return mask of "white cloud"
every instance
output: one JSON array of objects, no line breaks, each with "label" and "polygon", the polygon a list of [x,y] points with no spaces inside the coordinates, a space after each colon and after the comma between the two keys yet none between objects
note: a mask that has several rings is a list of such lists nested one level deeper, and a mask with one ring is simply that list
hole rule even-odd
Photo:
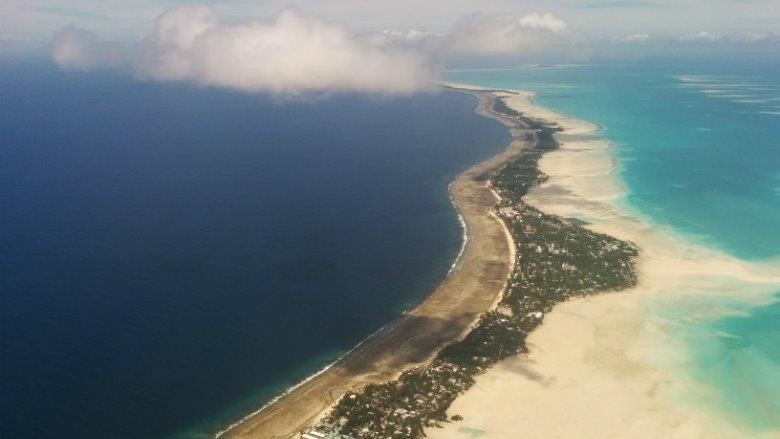
[{"label": "white cloud", "polygon": [[71,70],[87,70],[104,66],[118,66],[127,62],[127,47],[121,44],[112,44],[101,41],[96,34],[71,26],[66,26],[55,34],[52,44],[51,51],[52,58],[61,68]]},{"label": "white cloud", "polygon": [[444,34],[433,32],[413,29],[405,32],[391,29],[387,29],[382,32],[382,36],[392,40],[397,40],[411,42],[420,41],[433,38],[441,38]]},{"label": "white cloud", "polygon": [[682,41],[703,42],[716,42],[721,40],[723,38],[719,35],[710,33],[706,31],[702,31],[695,35],[685,36],[681,38]]},{"label": "white cloud", "polygon": [[522,52],[527,53],[546,48],[566,42],[568,25],[562,20],[548,13],[543,15],[535,14],[530,14],[517,18],[501,15],[489,15],[478,13],[467,16],[454,26],[451,33],[446,36],[445,46],[448,51],[481,54],[501,54]]},{"label": "white cloud", "polygon": [[211,30],[218,28],[219,24],[212,8],[207,6],[192,6],[169,9],[156,18],[156,25],[151,38],[161,49],[188,50],[192,49],[196,39]]},{"label": "white cloud", "polygon": [[271,23],[255,22],[232,24],[220,22],[211,8],[202,6],[184,6],[171,9],[158,17],[153,32],[130,51],[123,52],[122,63],[107,54],[108,44],[99,42],[93,35],[73,28],[64,30],[56,36],[53,45],[53,59],[61,66],[68,68],[91,68],[103,65],[127,65],[141,77],[166,81],[188,81],[204,85],[225,87],[249,91],[265,91],[277,94],[297,94],[312,91],[354,91],[384,94],[408,94],[431,87],[433,76],[424,59],[417,54],[388,47],[370,39],[351,34],[346,28],[304,15],[294,9],[284,9]]},{"label": "white cloud", "polygon": [[406,31],[401,31],[393,29],[387,29],[379,33],[366,36],[376,44],[388,47],[394,47],[403,50],[411,50],[418,53],[424,53],[431,59],[431,55],[442,50],[442,40],[446,34],[422,30],[414,29]]},{"label": "white cloud", "polygon": [[99,64],[99,57],[98,52],[100,52],[99,43],[95,34],[70,26],[64,28],[55,35],[52,47],[52,59],[61,67],[67,69],[89,69],[95,67]]},{"label": "white cloud", "polygon": [[555,17],[551,13],[546,13],[543,15],[533,13],[520,17],[517,22],[522,26],[528,28],[548,30],[555,33],[560,33],[566,31],[568,27],[567,23],[562,20]]},{"label": "white cloud", "polygon": [[772,32],[763,32],[757,31],[723,36],[704,31],[697,34],[686,36],[677,39],[680,41],[685,42],[714,43],[725,43],[748,44],[774,44],[780,42],[780,35]]},{"label": "white cloud", "polygon": [[632,34],[621,37],[614,38],[617,42],[627,42],[629,43],[634,42],[646,42],[650,40],[650,35],[645,33],[639,33],[637,34]]}]

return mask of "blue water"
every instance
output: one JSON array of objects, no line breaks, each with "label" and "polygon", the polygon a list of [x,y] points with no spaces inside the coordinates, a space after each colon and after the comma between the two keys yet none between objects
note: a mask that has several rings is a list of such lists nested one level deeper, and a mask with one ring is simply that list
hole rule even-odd
[{"label": "blue water", "polygon": [[[494,88],[523,89],[537,92],[536,103],[604,126],[603,135],[615,144],[623,181],[630,191],[625,201],[634,209],[699,243],[744,260],[777,265],[780,257],[780,60],[730,59],[726,56],[715,60],[657,60],[570,67],[456,71],[446,73],[446,80]],[[717,305],[740,315],[691,324],[681,331],[695,364],[690,375],[716,389],[719,396],[713,403],[753,429],[780,429],[780,315],[777,303],[756,307],[738,301]]]},{"label": "blue water", "polygon": [[780,293],[772,304],[756,308],[747,307],[738,303],[731,303],[726,306],[731,309],[743,311],[743,315],[736,315],[714,321],[697,330],[691,338],[699,341],[691,344],[698,366],[694,372],[697,378],[705,382],[718,383],[720,394],[714,402],[726,413],[732,414],[737,422],[746,421],[759,429],[778,429],[780,425],[780,380],[780,331],[777,326],[780,321]]},{"label": "blue water", "polygon": [[[685,64],[660,62],[562,68],[451,72],[446,75],[448,80],[491,87],[520,89],[537,91],[537,103],[579,118],[599,123],[604,126],[603,134],[616,144],[622,168],[622,177],[631,192],[628,201],[645,213],[690,234],[698,235],[698,239],[745,259],[762,259],[780,256],[780,151],[777,138],[780,134],[780,59],[773,64],[755,65]],[[725,93],[707,93],[714,90]]]},{"label": "blue water", "polygon": [[147,83],[105,73],[62,73],[42,61],[0,63],[0,350],[0,437],[149,438],[177,436],[198,437],[255,407],[270,396],[322,367],[430,292],[447,271],[461,244],[461,229],[447,195],[447,185],[458,172],[504,148],[509,138],[501,124],[474,114],[475,98],[454,92],[389,100],[347,95],[284,103],[267,97],[180,85]]}]

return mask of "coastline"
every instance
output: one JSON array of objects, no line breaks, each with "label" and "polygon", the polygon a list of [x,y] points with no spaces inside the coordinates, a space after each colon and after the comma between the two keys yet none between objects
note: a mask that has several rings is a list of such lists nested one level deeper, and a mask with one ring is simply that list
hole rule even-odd
[{"label": "coastline", "polygon": [[[383,382],[397,378],[404,371],[427,363],[444,346],[468,333],[482,313],[491,309],[499,302],[514,265],[514,244],[505,225],[491,210],[500,201],[489,186],[484,176],[497,170],[516,157],[530,144],[514,138],[505,150],[485,161],[477,164],[458,175],[449,187],[450,197],[457,211],[464,230],[464,242],[447,276],[438,288],[415,308],[379,330],[361,342],[341,358],[286,391],[259,409],[218,432],[215,437],[240,438],[289,438],[310,427],[348,391],[357,389],[369,383]],[[488,100],[478,95],[479,103],[476,112],[484,114]]]},{"label": "coastline", "polygon": [[446,346],[425,367],[405,371],[398,379],[370,385],[347,393],[317,425],[321,432],[341,434],[357,438],[426,437],[426,428],[440,428],[449,421],[460,422],[463,418],[457,413],[447,416],[453,401],[470,388],[478,377],[502,360],[529,351],[525,338],[541,324],[545,316],[556,304],[572,298],[622,290],[636,285],[636,246],[632,243],[584,228],[577,219],[545,214],[522,200],[530,190],[549,178],[539,170],[538,162],[545,153],[556,150],[560,143],[552,136],[563,128],[548,120],[532,117],[507,107],[505,99],[519,94],[485,89],[467,91],[486,97],[491,106],[482,105],[482,114],[498,119],[506,125],[516,142],[530,142],[526,148],[506,165],[483,177],[500,200],[494,211],[513,238],[516,254],[513,271],[496,308],[484,313],[467,334]]},{"label": "coastline", "polygon": [[[776,267],[748,264],[690,242],[664,226],[654,224],[622,203],[626,192],[618,174],[618,164],[610,152],[612,145],[597,136],[601,126],[570,118],[533,104],[532,93],[444,84],[449,87],[480,95],[479,113],[502,120],[512,131],[513,142],[506,151],[464,173],[491,162],[497,162],[471,177],[489,191],[494,205],[500,200],[488,185],[486,174],[521,155],[530,143],[513,130],[515,126],[486,106],[485,96],[502,97],[509,108],[532,117],[551,121],[564,129],[554,137],[563,147],[543,154],[537,168],[548,177],[544,183],[533,185],[522,200],[549,215],[581,221],[588,230],[638,244],[642,254],[638,261],[639,283],[629,290],[568,299],[554,307],[527,339],[528,352],[503,360],[476,376],[476,383],[454,402],[446,414],[464,416],[465,421],[446,423],[443,428],[425,428],[425,434],[432,438],[513,437],[522,433],[542,436],[608,437],[625,435],[655,437],[659,431],[670,437],[727,437],[745,433],[706,409],[701,411],[689,395],[705,400],[713,396],[712,389],[704,388],[682,376],[688,359],[680,355],[679,341],[674,339],[666,321],[650,316],[646,308],[680,300],[680,294],[669,293],[684,286],[689,297],[729,296],[734,291],[751,292],[739,298],[759,304],[767,300],[766,292],[780,285],[780,275]],[[449,341],[459,339],[475,326],[480,313],[494,308],[502,299],[503,287],[493,294],[492,304],[485,303],[459,331],[450,331],[450,337],[427,347],[428,356],[383,363],[383,372],[371,375],[338,372],[346,366],[322,372],[326,384],[308,395],[322,395],[329,384],[335,391],[320,399],[309,397],[307,417],[294,409],[302,401],[285,397],[231,431],[228,437],[290,437],[322,418],[347,391],[352,395],[365,384],[397,380],[403,371],[430,362],[434,354]],[[379,333],[377,343],[369,339],[367,348],[356,347],[357,358],[365,351],[378,358],[397,357],[392,351],[397,335],[393,327]],[[691,306],[691,319],[717,319],[725,311],[711,307],[700,311]],[[449,278],[412,313],[436,302],[431,300],[449,282]],[[306,396],[307,382],[291,393]],[[468,234],[464,246],[464,260],[472,245]],[[511,235],[504,221],[496,221],[511,240]],[[450,188],[458,211],[457,185]],[[453,277],[464,269],[456,258]],[[268,425],[287,425],[280,430],[268,429]],[[495,215],[488,209],[482,216]],[[343,364],[354,360],[348,355]]]},{"label": "coastline", "polygon": [[744,262],[690,242],[667,227],[652,223],[623,203],[627,191],[619,178],[619,165],[611,152],[612,145],[598,136],[601,127],[534,105],[531,92],[497,91],[506,95],[505,103],[513,110],[557,123],[565,130],[554,135],[562,147],[541,157],[538,169],[550,178],[530,190],[523,200],[546,213],[586,221],[588,229],[636,243],[640,249],[638,285],[626,291],[570,299],[555,306],[528,339],[529,352],[503,360],[476,378],[476,383],[453,403],[447,414],[463,416],[464,420],[424,430],[430,438],[509,438],[527,435],[535,437],[733,437],[737,436],[778,437],[780,431],[755,432],[733,422],[701,403],[715,397],[714,392],[691,379],[684,373],[689,361],[670,327],[671,322],[653,313],[652,308],[676,306],[688,302],[685,319],[712,320],[728,311],[713,306],[698,308],[703,298],[739,296],[739,300],[762,305],[780,282],[778,267]]}]

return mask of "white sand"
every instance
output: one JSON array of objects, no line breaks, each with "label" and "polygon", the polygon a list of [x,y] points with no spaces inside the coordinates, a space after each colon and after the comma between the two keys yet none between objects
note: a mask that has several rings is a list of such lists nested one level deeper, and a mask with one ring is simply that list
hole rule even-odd
[{"label": "white sand", "polygon": [[717,392],[693,381],[685,372],[687,359],[680,341],[676,339],[669,320],[654,310],[677,307],[685,319],[713,319],[727,312],[714,306],[702,306],[711,295],[738,297],[741,301],[767,302],[769,293],[780,288],[780,263],[748,264],[697,245],[631,211],[623,200],[627,192],[618,175],[618,164],[609,151],[612,145],[594,135],[599,127],[533,105],[530,93],[521,92],[506,99],[510,108],[559,123],[566,131],[557,136],[563,147],[542,157],[540,167],[551,179],[528,194],[526,201],[544,211],[567,217],[579,217],[591,223],[591,229],[635,242],[640,248],[639,285],[634,290],[572,300],[557,306],[528,338],[529,354],[507,359],[477,378],[476,384],[453,404],[448,413],[464,416],[464,421],[446,424],[443,429],[430,428],[425,431],[430,438],[582,438],[652,437],[657,438],[780,437],[780,432],[757,433],[745,431],[701,402],[717,398]]}]

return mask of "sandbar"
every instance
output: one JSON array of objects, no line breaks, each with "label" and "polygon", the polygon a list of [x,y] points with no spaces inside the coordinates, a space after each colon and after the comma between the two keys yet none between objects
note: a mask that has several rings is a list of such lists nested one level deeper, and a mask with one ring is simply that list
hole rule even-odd
[{"label": "sandbar", "polygon": [[658,438],[780,437],[780,432],[754,432],[711,409],[707,401],[718,394],[687,376],[688,359],[668,320],[654,311],[660,307],[678,306],[684,319],[714,319],[729,311],[707,306],[701,298],[739,294],[739,300],[760,303],[769,299],[780,283],[779,263],[747,263],[693,243],[663,225],[655,224],[629,207],[625,201],[627,190],[619,177],[619,166],[610,143],[598,136],[599,127],[534,105],[532,92],[500,92],[510,109],[558,123],[565,131],[556,135],[561,148],[543,155],[538,166],[550,179],[530,190],[524,201],[542,211],[587,222],[587,228],[638,244],[640,255],[637,266],[639,279],[636,289],[572,299],[558,305],[546,315],[543,324],[527,337],[529,352],[503,360],[476,379],[476,383],[453,403],[447,414],[464,416],[462,421],[445,424],[443,428],[427,428],[425,434],[432,439],[541,437],[545,438]]}]

